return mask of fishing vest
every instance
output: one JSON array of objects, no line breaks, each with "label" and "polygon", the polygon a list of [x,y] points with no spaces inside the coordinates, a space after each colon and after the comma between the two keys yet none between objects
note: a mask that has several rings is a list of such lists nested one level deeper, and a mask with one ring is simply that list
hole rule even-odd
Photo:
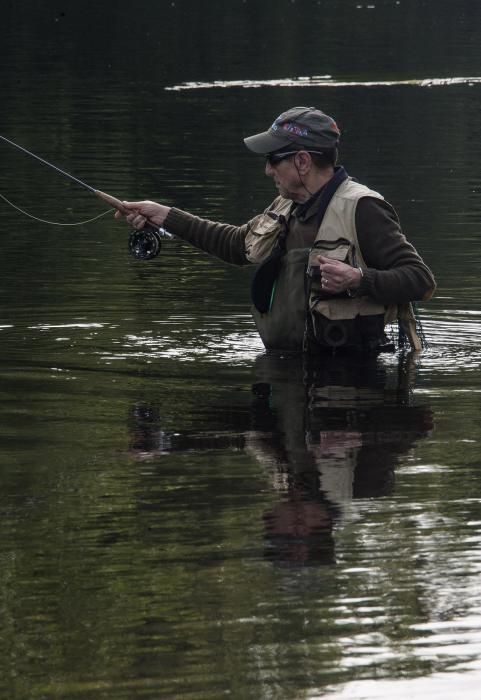
[{"label": "fishing vest", "polygon": [[[288,350],[313,350],[320,347],[332,349],[345,348],[380,352],[387,342],[384,330],[385,325],[397,319],[401,308],[409,305],[383,305],[365,296],[349,296],[349,292],[334,296],[327,294],[322,290],[317,257],[322,255],[363,269],[367,268],[358,241],[355,223],[356,208],[359,200],[366,196],[383,199],[382,195],[349,178],[340,184],[329,203],[312,247],[291,249],[280,257],[276,278],[272,286],[269,309],[262,313],[253,307],[252,312],[260,336],[267,349]],[[255,219],[246,239],[246,255],[251,262],[261,263],[268,258],[281,232],[292,203],[279,196],[272,209]],[[413,314],[405,308],[401,311],[412,327]]]}]

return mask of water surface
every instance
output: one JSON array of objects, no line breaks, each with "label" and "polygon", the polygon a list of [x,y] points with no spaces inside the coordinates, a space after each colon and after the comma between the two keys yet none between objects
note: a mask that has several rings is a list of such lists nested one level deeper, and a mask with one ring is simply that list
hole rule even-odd
[{"label": "water surface", "polygon": [[[0,697],[5,698],[280,698],[476,698],[480,675],[481,563],[480,404],[480,158],[479,9],[475,3],[363,2],[192,3],[145,3],[134,13],[128,3],[47,9],[34,3],[6,4],[2,47],[2,133],[90,184],[122,198],[150,197],[213,219],[241,223],[266,206],[274,194],[261,162],[244,149],[242,137],[265,128],[273,117],[293,104],[315,104],[335,116],[343,132],[342,161],[351,174],[383,193],[398,210],[406,233],[437,274],[438,295],[419,309],[430,348],[419,357],[395,354],[367,364],[333,361],[308,365],[297,357],[265,355],[249,314],[250,271],[231,268],[173,240],[152,263],[137,262],[127,255],[127,228],[109,215],[84,226],[61,227],[32,220],[0,201],[1,255],[0,552]],[[1,145],[0,194],[40,218],[71,224],[106,210],[93,195],[6,146]]]}]

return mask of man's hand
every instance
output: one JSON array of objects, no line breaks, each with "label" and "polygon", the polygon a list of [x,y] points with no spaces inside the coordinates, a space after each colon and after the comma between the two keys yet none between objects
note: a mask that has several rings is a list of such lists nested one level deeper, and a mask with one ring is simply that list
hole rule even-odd
[{"label": "man's hand", "polygon": [[132,202],[122,201],[122,205],[132,213],[125,215],[118,211],[115,214],[115,218],[121,218],[125,216],[126,220],[137,229],[142,229],[147,222],[159,227],[162,227],[167,216],[171,208],[148,200],[143,201]]},{"label": "man's hand", "polygon": [[361,284],[362,274],[360,269],[349,265],[340,261],[331,259],[320,255],[318,258],[321,272],[321,285],[323,290],[331,294],[338,294],[344,292],[348,289],[353,290],[358,288]]}]

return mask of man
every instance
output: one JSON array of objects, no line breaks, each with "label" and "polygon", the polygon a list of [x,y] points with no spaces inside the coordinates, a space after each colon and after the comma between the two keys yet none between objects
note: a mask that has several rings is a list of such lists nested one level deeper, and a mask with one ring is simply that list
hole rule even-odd
[{"label": "man", "polygon": [[267,131],[243,139],[248,149],[266,157],[265,174],[273,179],[280,194],[263,213],[241,226],[212,222],[171,207],[149,201],[124,202],[131,212],[126,219],[140,230],[147,222],[167,230],[204,251],[235,265],[259,264],[252,286],[253,316],[264,344],[268,349],[334,353],[347,350],[374,353],[393,348],[384,331],[386,324],[398,320],[414,349],[421,349],[410,302],[430,299],[435,288],[433,275],[414,248],[403,235],[396,213],[381,195],[350,178],[342,166],[336,166],[340,133],[334,119],[314,107],[294,107],[280,115]]}]

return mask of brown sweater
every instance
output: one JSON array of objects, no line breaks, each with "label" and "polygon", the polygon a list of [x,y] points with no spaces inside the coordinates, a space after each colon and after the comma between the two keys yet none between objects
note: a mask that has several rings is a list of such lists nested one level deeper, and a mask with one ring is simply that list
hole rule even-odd
[{"label": "brown sweater", "polygon": [[[406,239],[401,230],[398,218],[393,208],[386,201],[371,197],[364,197],[359,201],[356,211],[356,230],[363,257],[368,267],[364,274],[358,294],[366,295],[383,304],[428,300],[434,292],[436,285],[432,274],[415,249]],[[234,265],[244,265],[249,263],[245,254],[245,238],[252,222],[239,226],[212,222],[172,207],[164,225],[168,231],[204,251]],[[304,205],[294,205],[289,221],[289,233],[287,239],[287,249],[311,247],[318,231],[317,214],[319,192]]]}]

